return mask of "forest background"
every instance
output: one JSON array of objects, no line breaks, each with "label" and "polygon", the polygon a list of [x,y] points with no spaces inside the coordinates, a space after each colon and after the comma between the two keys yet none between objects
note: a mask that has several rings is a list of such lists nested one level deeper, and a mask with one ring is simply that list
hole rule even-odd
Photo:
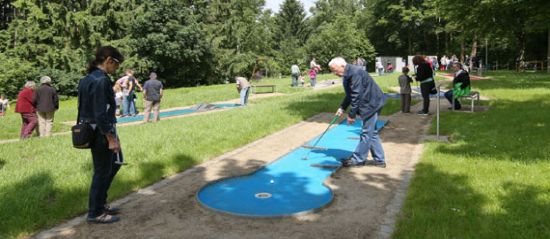
[{"label": "forest background", "polygon": [[118,74],[128,67],[134,69],[138,78],[143,80],[154,70],[167,87],[177,87],[216,84],[230,81],[237,75],[251,77],[255,69],[268,76],[288,75],[291,64],[298,64],[303,71],[313,57],[324,67],[333,56],[342,56],[350,61],[357,57],[364,57],[369,64],[369,69],[373,69],[375,56],[405,56],[414,54],[458,56],[462,60],[468,55],[484,58],[487,49],[488,64],[511,69],[526,61],[538,60],[547,65],[550,58],[550,1],[543,0],[319,0],[308,10],[298,0],[285,0],[277,13],[265,8],[265,1],[260,0],[10,0],[0,1],[0,92],[13,99],[27,80],[36,80],[43,75],[51,76],[57,89],[64,95],[74,95],[79,80],[83,77],[86,64],[93,56],[95,49],[101,45],[111,45],[120,49],[126,58]]}]

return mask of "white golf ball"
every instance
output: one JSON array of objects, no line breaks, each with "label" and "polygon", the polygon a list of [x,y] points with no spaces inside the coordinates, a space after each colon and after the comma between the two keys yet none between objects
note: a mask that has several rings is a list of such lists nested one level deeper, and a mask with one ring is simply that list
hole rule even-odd
[{"label": "white golf ball", "polygon": [[273,185],[274,181],[275,180],[270,180],[270,184],[271,182]]}]

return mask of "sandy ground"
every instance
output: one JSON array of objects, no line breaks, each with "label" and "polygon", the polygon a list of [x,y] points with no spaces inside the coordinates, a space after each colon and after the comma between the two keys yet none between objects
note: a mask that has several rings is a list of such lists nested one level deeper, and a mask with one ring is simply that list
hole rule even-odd
[{"label": "sandy ground", "polygon": [[[35,238],[389,238],[393,229],[396,217],[404,200],[409,181],[422,151],[422,139],[433,116],[418,116],[414,114],[397,113],[385,118],[391,121],[381,134],[388,164],[387,168],[364,167],[340,169],[333,177],[327,179],[326,184],[335,192],[335,199],[329,206],[313,213],[293,217],[262,219],[232,216],[212,211],[201,206],[195,197],[199,189],[210,181],[249,173],[289,152],[321,133],[327,126],[332,114],[322,114],[204,163],[135,193],[112,204],[122,207],[121,221],[110,225],[90,225],[84,222],[84,215],[55,228],[38,234]],[[418,104],[412,110],[418,110]],[[444,101],[444,108],[449,105]]]}]

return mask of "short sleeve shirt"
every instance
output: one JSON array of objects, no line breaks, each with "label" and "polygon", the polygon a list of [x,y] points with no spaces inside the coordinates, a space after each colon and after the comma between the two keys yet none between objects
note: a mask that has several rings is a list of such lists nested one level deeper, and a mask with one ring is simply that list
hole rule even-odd
[{"label": "short sleeve shirt", "polygon": [[155,80],[151,79],[147,81],[146,81],[143,87],[146,92],[146,100],[149,101],[160,101],[160,91],[163,87],[162,83],[158,80]]}]

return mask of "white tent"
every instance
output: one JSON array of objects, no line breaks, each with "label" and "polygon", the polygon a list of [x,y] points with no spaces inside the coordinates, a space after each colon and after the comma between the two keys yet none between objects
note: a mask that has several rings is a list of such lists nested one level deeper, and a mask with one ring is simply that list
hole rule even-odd
[{"label": "white tent", "polygon": [[379,56],[381,57],[376,57],[376,61],[380,61],[383,65],[385,68],[387,65],[387,63],[391,63],[394,67],[394,71],[397,72],[401,72],[402,68],[406,65],[402,57],[390,56]]}]

